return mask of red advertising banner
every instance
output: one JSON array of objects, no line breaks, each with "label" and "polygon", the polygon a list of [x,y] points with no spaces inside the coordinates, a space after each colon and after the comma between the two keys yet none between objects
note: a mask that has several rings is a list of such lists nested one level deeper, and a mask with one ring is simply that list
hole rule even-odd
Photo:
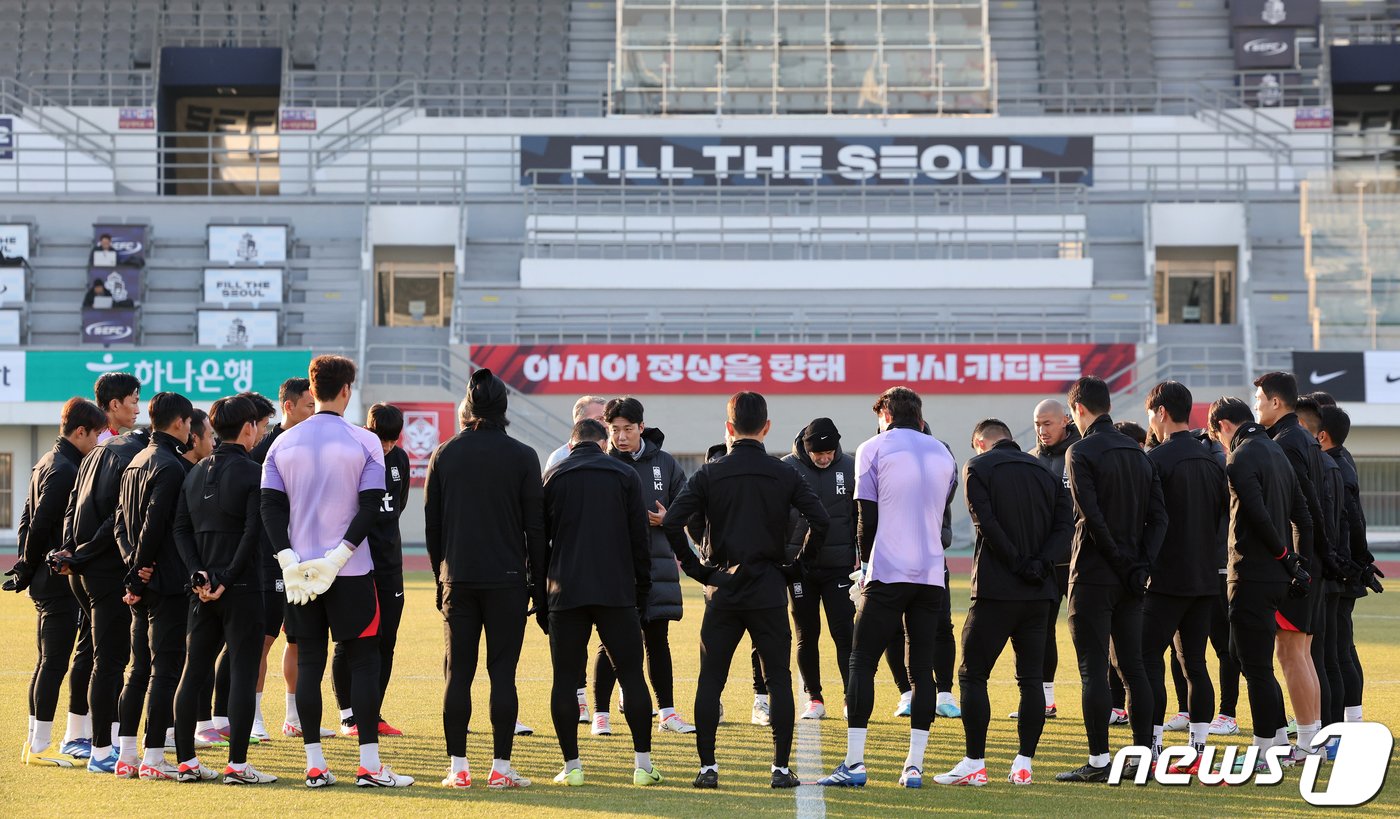
[{"label": "red advertising banner", "polygon": [[988,345],[838,345],[483,345],[472,348],[472,359],[524,393],[577,394],[612,387],[618,391],[646,394],[728,394],[745,388],[773,394],[877,394],[890,386],[904,384],[929,394],[1051,394],[1063,392],[1081,375],[1114,376],[1135,362],[1135,347],[1130,344]]},{"label": "red advertising banner", "polygon": [[395,402],[396,406],[404,412],[404,426],[398,445],[403,448],[409,457],[411,486],[420,486],[424,485],[429,459],[438,446],[455,435],[457,430],[455,405],[443,402],[427,402],[423,403]]}]

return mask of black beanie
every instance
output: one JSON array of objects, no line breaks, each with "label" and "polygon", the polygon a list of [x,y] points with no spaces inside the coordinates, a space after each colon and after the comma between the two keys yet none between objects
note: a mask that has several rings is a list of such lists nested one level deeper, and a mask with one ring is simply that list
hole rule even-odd
[{"label": "black beanie", "polygon": [[825,416],[814,420],[803,429],[802,440],[808,451],[817,452],[833,451],[837,449],[840,441],[840,435],[833,421]]},{"label": "black beanie", "polygon": [[488,369],[483,368],[475,371],[470,377],[467,389],[466,404],[470,415],[475,418],[494,418],[504,416],[507,410],[508,392],[506,385]]}]

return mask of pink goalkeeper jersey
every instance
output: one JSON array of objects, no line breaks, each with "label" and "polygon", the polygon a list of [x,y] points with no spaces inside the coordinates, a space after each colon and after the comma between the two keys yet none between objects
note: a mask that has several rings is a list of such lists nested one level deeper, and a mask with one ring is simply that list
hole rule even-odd
[{"label": "pink goalkeeper jersey", "polygon": [[[385,486],[385,463],[379,439],[372,433],[332,413],[319,413],[279,435],[270,448],[263,467],[262,487],[287,493],[290,504],[290,543],[300,560],[319,558],[339,544],[359,507],[359,492],[372,489],[383,493]],[[340,574],[349,576],[369,574],[372,569],[370,550],[362,541]]]},{"label": "pink goalkeeper jersey", "polygon": [[942,539],[943,514],[956,480],[956,462],[947,447],[935,438],[913,429],[893,428],[862,443],[856,453],[855,499],[878,502],[878,521],[867,579],[887,583],[914,583],[937,586],[944,586],[944,553]]}]

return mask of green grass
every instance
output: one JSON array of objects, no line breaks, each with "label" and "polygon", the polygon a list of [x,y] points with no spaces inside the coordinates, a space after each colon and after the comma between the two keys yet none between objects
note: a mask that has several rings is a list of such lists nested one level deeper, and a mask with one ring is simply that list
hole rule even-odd
[{"label": "green grass", "polygon": [[[700,793],[689,787],[697,765],[692,738],[657,734],[652,758],[668,778],[663,786],[644,789],[632,787],[630,741],[620,713],[612,738],[594,738],[581,725],[581,748],[589,785],[568,791],[550,782],[561,762],[548,715],[549,661],[545,639],[531,623],[518,676],[522,720],[536,729],[535,736],[517,739],[513,764],[537,784],[523,792],[447,791],[436,786],[448,767],[441,738],[442,630],[426,574],[409,576],[407,606],[385,715],[407,735],[382,742],[382,757],[398,771],[418,777],[419,784],[402,792],[363,792],[346,783],[355,768],[354,741],[340,738],[326,742],[326,755],[343,782],[328,791],[309,792],[299,784],[303,761],[298,742],[280,737],[250,752],[259,769],[284,777],[277,785],[255,788],[119,781],[79,771],[17,765],[26,722],[26,689],[34,658],[34,612],[27,598],[7,594],[0,601],[0,630],[12,636],[0,657],[0,748],[8,749],[0,774],[0,807],[8,817],[212,813],[272,817],[309,812],[482,815],[507,811],[514,815],[612,814],[668,816],[794,814],[794,793],[768,789],[769,732],[747,724],[751,700],[747,657],[736,658],[724,700],[729,721],[720,730],[721,791]],[[1001,780],[1015,752],[1015,724],[1003,717],[1016,706],[1010,649],[1004,653],[991,684],[993,716],[988,753],[991,784],[981,789],[941,789],[929,782],[923,791],[900,790],[895,783],[907,746],[907,728],[890,716],[898,695],[881,668],[867,754],[872,780],[869,788],[820,792],[830,815],[904,815],[917,810],[988,816],[1111,815],[1304,815],[1318,812],[1299,797],[1295,770],[1278,787],[1190,788],[1080,786],[1053,783],[1053,773],[1082,764],[1085,751],[1073,652],[1063,620],[1059,629],[1061,662],[1057,695],[1060,718],[1049,722],[1036,759],[1037,785],[1017,789]],[[1355,626],[1367,679],[1366,716],[1391,726],[1400,725],[1400,592],[1361,601]],[[702,604],[697,586],[686,583],[686,618],[671,629],[681,713],[690,718],[698,660],[698,633]],[[475,776],[483,783],[491,761],[484,662],[473,695],[477,710],[467,748]],[[961,723],[942,719],[935,724],[925,766],[929,775],[947,770],[963,756]],[[837,763],[844,753],[845,725],[837,718],[821,722],[822,771]],[[280,725],[283,709],[278,643],[263,708],[270,725]],[[1400,815],[1400,779],[1393,779],[1378,798],[1355,814]],[[832,650],[823,643],[824,676],[834,701],[840,689]],[[954,582],[955,628],[967,606],[966,579]],[[1114,748],[1130,741],[1126,727],[1114,727]],[[222,751],[213,748],[203,759],[222,765]],[[1240,721],[1248,727],[1247,700],[1242,696]],[[798,770],[807,779],[816,771]]]}]

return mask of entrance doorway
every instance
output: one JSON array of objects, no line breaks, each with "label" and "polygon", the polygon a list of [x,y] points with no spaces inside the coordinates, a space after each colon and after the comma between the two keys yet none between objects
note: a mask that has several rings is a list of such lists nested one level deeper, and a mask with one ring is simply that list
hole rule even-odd
[{"label": "entrance doorway", "polygon": [[1183,253],[1184,258],[1170,258],[1176,254],[1160,248],[1156,264],[1155,281],[1156,320],[1158,324],[1235,324],[1236,267],[1231,247],[1231,258],[1190,258],[1193,254]]},{"label": "entrance doorway", "polygon": [[450,262],[411,262],[383,261],[376,264],[376,325],[386,327],[450,327],[456,267]]}]

